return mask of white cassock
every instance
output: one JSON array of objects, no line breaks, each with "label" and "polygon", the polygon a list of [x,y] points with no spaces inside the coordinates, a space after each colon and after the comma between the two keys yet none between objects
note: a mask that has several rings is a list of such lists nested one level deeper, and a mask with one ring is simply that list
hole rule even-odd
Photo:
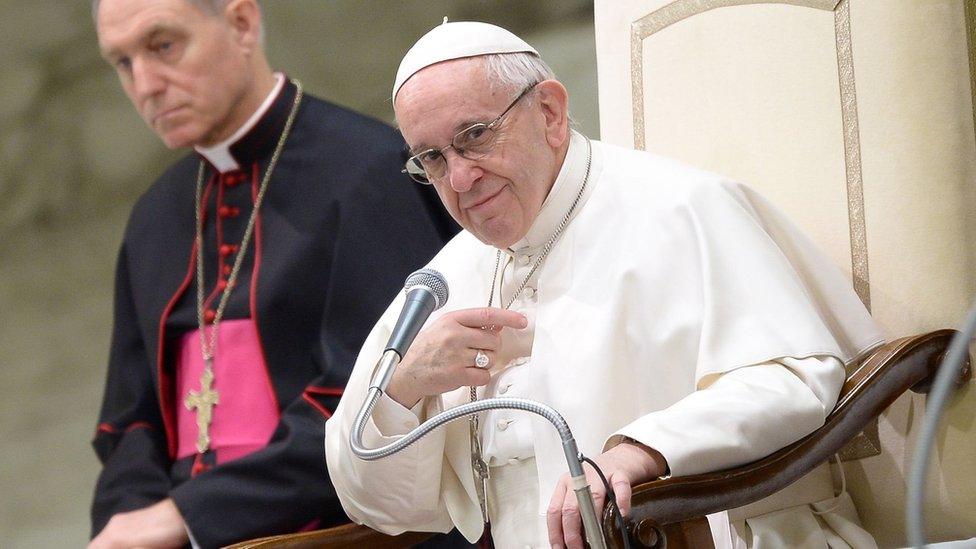
[{"label": "white cassock", "polygon": [[[719,470],[759,459],[817,429],[832,408],[845,377],[844,365],[880,343],[883,338],[842,274],[772,206],[747,187],[654,155],[592,142],[592,161],[586,189],[565,231],[512,308],[528,315],[530,326],[523,331],[507,330],[488,386],[479,390],[480,397],[520,396],[546,403],[564,415],[583,453],[594,457],[627,436],[661,452],[675,476]],[[446,531],[455,526],[471,541],[482,535],[482,520],[471,467],[468,421],[451,422],[397,455],[373,462],[358,460],[349,449],[350,429],[404,300],[396,298],[366,340],[339,406],[326,426],[326,455],[331,477],[346,513],[354,520],[390,534],[406,531]],[[484,413],[481,437],[492,475],[488,495],[494,542],[499,547],[549,547],[544,515],[556,483],[567,467],[559,438],[548,421],[526,413],[502,410]],[[870,546],[874,543],[857,525],[846,499],[820,515],[808,504],[833,497],[829,473],[759,516],[732,512],[709,517],[717,547],[746,546],[846,546]],[[583,182],[588,157],[586,139],[574,132],[567,158],[541,211],[526,237],[502,254],[501,299],[507,302],[570,207]],[[444,274],[450,286],[450,300],[430,321],[449,311],[487,305],[497,251],[462,231],[428,265]],[[468,388],[424,399],[411,411],[383,396],[362,439],[368,448],[390,443],[438,412],[468,401]]]}]

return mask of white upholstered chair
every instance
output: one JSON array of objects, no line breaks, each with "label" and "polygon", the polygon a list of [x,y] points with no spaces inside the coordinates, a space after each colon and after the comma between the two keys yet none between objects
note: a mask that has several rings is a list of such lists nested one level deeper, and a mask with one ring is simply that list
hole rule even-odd
[{"label": "white upholstered chair", "polygon": [[[752,185],[795,220],[850,275],[855,289],[891,339],[959,325],[976,292],[976,145],[974,141],[974,2],[970,0],[596,0],[595,14],[602,141],[664,154]],[[864,525],[884,547],[905,545],[904,520],[905,484],[926,398],[908,391],[841,450],[849,488]],[[943,421],[927,485],[926,524],[930,541],[976,536],[976,393],[967,382],[952,400]]]}]

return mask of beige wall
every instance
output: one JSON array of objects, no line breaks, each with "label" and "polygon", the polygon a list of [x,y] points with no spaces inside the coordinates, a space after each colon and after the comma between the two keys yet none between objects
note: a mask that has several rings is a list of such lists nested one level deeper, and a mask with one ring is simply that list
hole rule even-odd
[{"label": "beige wall", "polygon": [[[175,158],[142,123],[121,92],[111,70],[99,58],[86,0],[0,1],[0,197],[0,449],[0,548],[79,547],[87,540],[89,500],[98,466],[89,444],[100,402],[111,321],[111,289],[115,255],[129,208],[160,170]],[[508,0],[368,0],[291,0],[265,3],[269,54],[274,66],[303,81],[309,92],[386,120],[392,119],[388,91],[400,56],[413,41],[447,14],[452,20],[480,19],[505,25],[535,45],[569,87],[575,118],[586,133],[597,136],[596,77],[591,1],[565,0],[555,3]]]}]

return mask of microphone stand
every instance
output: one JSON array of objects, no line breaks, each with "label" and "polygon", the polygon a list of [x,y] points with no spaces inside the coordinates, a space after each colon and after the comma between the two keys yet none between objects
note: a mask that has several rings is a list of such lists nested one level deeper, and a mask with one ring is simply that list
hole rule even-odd
[{"label": "microphone stand", "polygon": [[362,435],[367,420],[370,416],[380,396],[384,393],[401,358],[395,350],[387,349],[381,358],[363,404],[355,419],[350,439],[350,447],[354,454],[361,459],[369,461],[376,460],[392,455],[404,449],[441,425],[469,415],[492,409],[510,409],[526,411],[542,416],[554,425],[561,439],[571,478],[573,489],[576,494],[587,540],[592,549],[607,549],[582,464],[583,460],[567,423],[557,411],[547,405],[523,398],[492,398],[464,404],[444,411],[429,419],[393,443],[374,449],[365,448],[362,443]]}]

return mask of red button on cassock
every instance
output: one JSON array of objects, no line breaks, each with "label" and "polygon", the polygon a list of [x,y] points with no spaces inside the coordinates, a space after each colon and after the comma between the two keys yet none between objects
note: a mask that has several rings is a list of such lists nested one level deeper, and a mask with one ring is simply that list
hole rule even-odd
[{"label": "red button on cassock", "polygon": [[217,289],[222,291],[223,290],[227,287],[227,280],[223,279],[217,281]]},{"label": "red button on cassock", "polygon": [[239,172],[231,172],[225,175],[224,182],[227,186],[234,186],[242,182],[245,177],[243,173]]},{"label": "red button on cassock", "polygon": [[237,251],[237,245],[224,244],[220,246],[219,251],[220,255],[225,256],[229,256]]},{"label": "red button on cassock", "polygon": [[225,205],[218,208],[218,214],[222,217],[226,218],[233,217],[237,217],[239,214],[239,208]]},{"label": "red button on cassock", "polygon": [[209,309],[205,311],[204,312],[204,321],[209,324],[213,322],[215,318],[216,314],[214,310]]}]

